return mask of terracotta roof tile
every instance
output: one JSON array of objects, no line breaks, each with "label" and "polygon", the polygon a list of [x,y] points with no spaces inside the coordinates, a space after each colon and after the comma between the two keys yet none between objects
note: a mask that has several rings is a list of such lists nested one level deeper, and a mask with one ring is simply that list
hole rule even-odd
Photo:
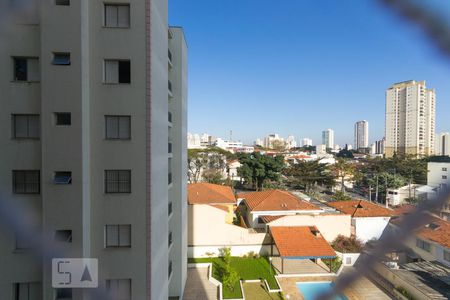
[{"label": "terracotta roof tile", "polygon": [[315,226],[297,226],[295,227],[270,227],[271,234],[279,251],[281,257],[302,258],[328,258],[335,257],[336,253],[323,237]]},{"label": "terracotta roof tile", "polygon": [[389,209],[373,203],[363,200],[350,200],[348,201],[343,201],[329,202],[328,205],[344,213],[349,214],[353,217],[389,217],[395,215],[393,210]]},{"label": "terracotta roof tile", "polygon": [[247,204],[251,211],[282,211],[305,210],[309,211],[311,210],[316,211],[321,209],[306,201],[299,198],[288,192],[280,190],[268,190],[266,191],[245,193],[239,195],[240,198],[244,198]]},{"label": "terracotta roof tile", "polygon": [[[418,228],[414,233],[418,237],[429,241],[434,242],[447,248],[450,248],[450,222],[444,220],[428,212],[426,215],[428,219],[427,223]],[[391,220],[391,223],[398,226],[400,225],[404,216],[401,216]]]},{"label": "terracotta roof tile", "polygon": [[195,183],[188,185],[188,203],[191,204],[235,204],[236,200],[233,191],[230,186],[225,186],[207,183]]}]

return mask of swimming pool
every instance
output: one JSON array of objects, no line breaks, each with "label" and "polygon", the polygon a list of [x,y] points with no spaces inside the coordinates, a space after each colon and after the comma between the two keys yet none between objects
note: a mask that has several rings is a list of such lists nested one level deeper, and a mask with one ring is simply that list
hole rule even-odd
[{"label": "swimming pool", "polygon": [[[332,282],[297,282],[296,285],[298,289],[301,293],[304,296],[305,300],[316,300],[316,298],[320,295],[329,291],[332,290]],[[349,300],[343,295],[338,295],[340,296],[336,296],[333,300]]]}]

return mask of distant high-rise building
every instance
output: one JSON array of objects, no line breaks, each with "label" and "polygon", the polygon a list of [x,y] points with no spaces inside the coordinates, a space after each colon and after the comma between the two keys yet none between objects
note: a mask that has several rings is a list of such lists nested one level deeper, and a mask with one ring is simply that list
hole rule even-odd
[{"label": "distant high-rise building", "polygon": [[297,143],[294,136],[291,135],[287,137],[286,142],[286,148],[288,149],[295,148],[297,147]]},{"label": "distant high-rise building", "polygon": [[372,144],[371,149],[372,147],[371,152],[373,154],[384,154],[385,152],[385,138],[382,139],[377,141],[376,141]]},{"label": "distant high-rise building", "polygon": [[303,138],[302,141],[302,147],[312,146],[313,144],[313,143],[312,139],[308,138]]},{"label": "distant high-rise building", "polygon": [[435,152],[436,155],[445,156],[450,156],[450,133],[446,132],[445,133],[441,133],[437,135],[436,141]]},{"label": "distant high-rise building", "polygon": [[434,154],[435,138],[435,90],[426,88],[425,81],[416,81],[412,80],[393,84],[386,92],[386,119],[385,129],[386,145],[385,149],[386,153],[386,157],[391,157],[395,154],[400,155],[406,155],[425,156]]},{"label": "distant high-rise building", "polygon": [[334,147],[334,131],[331,129],[327,129],[322,132],[322,144],[323,144],[327,147],[325,148],[329,148],[333,149]]},{"label": "distant high-rise building", "polygon": [[264,144],[264,141],[262,139],[258,138],[254,141],[254,145],[257,146],[261,146],[261,148]]},{"label": "distant high-rise building", "polygon": [[279,146],[284,144],[285,142],[283,138],[282,138],[277,134],[271,134],[264,138],[264,145],[262,145],[266,148],[273,148],[275,144],[276,145]]},{"label": "distant high-rise building", "polygon": [[368,121],[364,120],[355,123],[354,133],[355,145],[356,149],[361,149],[370,147],[369,146],[369,125]]},{"label": "distant high-rise building", "polygon": [[190,149],[198,149],[202,147],[201,144],[201,139],[199,134],[194,134],[188,133],[187,138],[187,148]]}]

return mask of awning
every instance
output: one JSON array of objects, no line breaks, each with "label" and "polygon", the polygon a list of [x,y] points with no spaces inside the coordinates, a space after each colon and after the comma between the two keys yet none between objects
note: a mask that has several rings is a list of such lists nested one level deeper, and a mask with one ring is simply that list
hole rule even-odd
[{"label": "awning", "polygon": [[288,259],[305,259],[328,258],[335,258],[336,254],[334,250],[323,237],[319,231],[315,226],[294,226],[290,227],[270,227],[270,231],[280,255],[280,257]]}]

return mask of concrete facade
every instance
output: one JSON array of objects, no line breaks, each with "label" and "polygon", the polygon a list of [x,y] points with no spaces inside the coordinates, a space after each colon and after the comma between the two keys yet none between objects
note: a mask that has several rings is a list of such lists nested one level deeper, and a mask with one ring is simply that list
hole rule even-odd
[{"label": "concrete facade", "polygon": [[[0,70],[1,109],[0,116],[0,149],[2,156],[0,172],[0,192],[30,212],[30,219],[36,220],[31,226],[49,237],[49,248],[54,249],[60,257],[90,257],[99,259],[99,289],[107,289],[108,280],[130,280],[130,299],[166,299],[170,296],[182,297],[187,269],[186,141],[187,49],[181,29],[173,27],[169,36],[167,0],[110,1],[106,4],[98,1],[70,1],[68,5],[57,5],[55,1],[43,1],[31,9],[32,18],[11,19],[0,33],[0,62],[5,67]],[[16,299],[15,285],[19,283],[32,283],[38,285],[37,299],[62,299],[51,285],[51,257],[37,260],[32,249],[18,249],[13,229],[3,227],[0,231],[0,255],[3,259],[0,274],[0,299]],[[32,194],[17,192],[13,179],[13,170],[33,170],[39,173],[38,191]],[[15,114],[39,116],[37,128],[28,120],[28,133],[36,131],[38,136],[16,138]],[[107,225],[124,226],[125,246],[111,246],[107,241]],[[74,289],[63,299],[93,299],[87,291]],[[107,116],[113,116],[117,123],[117,137],[108,138]],[[55,234],[61,230],[70,231],[71,242],[55,241]],[[28,78],[23,77],[16,58],[32,59],[27,63]],[[122,15],[113,21],[107,15],[107,4],[114,10],[123,7]],[[122,171],[126,179],[107,179],[107,170]],[[61,114],[69,115],[70,121],[60,127],[57,120]],[[65,184],[58,184],[58,172],[64,172]],[[117,183],[118,190],[113,192],[107,185]],[[168,63],[168,48],[172,53]]]},{"label": "concrete facade", "polygon": [[355,149],[364,149],[369,147],[369,125],[368,121],[364,120],[355,123],[354,134]]},{"label": "concrete facade", "polygon": [[426,88],[425,81],[410,81],[396,83],[386,90],[386,105],[385,134],[386,140],[385,151],[386,157],[391,157],[395,154],[400,155],[427,156],[434,154],[435,138],[435,126],[436,96],[434,90]]}]

